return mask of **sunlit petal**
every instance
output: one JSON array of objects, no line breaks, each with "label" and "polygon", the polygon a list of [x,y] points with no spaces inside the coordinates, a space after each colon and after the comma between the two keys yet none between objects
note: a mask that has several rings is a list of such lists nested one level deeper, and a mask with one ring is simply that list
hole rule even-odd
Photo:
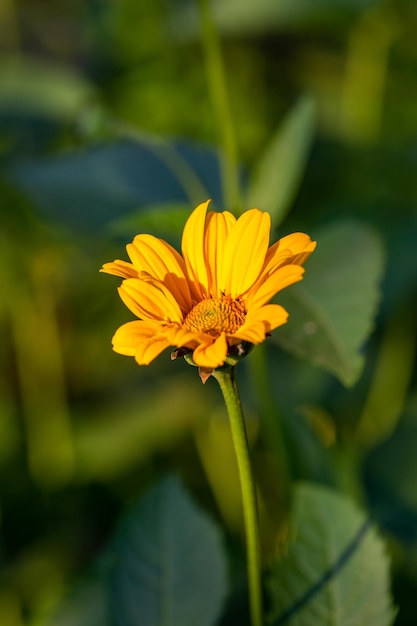
[{"label": "sunlit petal", "polygon": [[[249,314],[248,315],[244,326],[248,325],[248,326],[262,322],[264,325],[266,334],[274,330],[278,327],[286,323],[288,319],[288,312],[281,305],[275,304],[267,304]],[[240,332],[240,328],[238,332]]]},{"label": "sunlit petal", "polygon": [[251,323],[246,324],[239,329],[232,339],[233,345],[242,341],[247,341],[255,345],[259,344],[265,340],[266,334],[265,324],[261,321],[258,320]]},{"label": "sunlit petal", "polygon": [[183,311],[187,311],[191,306],[191,299],[190,292],[186,277],[186,272],[184,260],[174,248],[164,241],[151,235],[141,234],[143,235],[137,235],[132,243],[127,245],[127,251],[135,268],[139,271],[144,271],[154,278],[164,283],[173,295]]},{"label": "sunlit petal", "polygon": [[158,336],[145,340],[137,350],[134,356],[136,361],[140,365],[147,365],[157,357],[162,352],[170,346],[169,341],[163,336]]},{"label": "sunlit petal", "polygon": [[165,329],[160,323],[149,320],[136,320],[125,324],[118,329],[115,334],[112,341],[114,351],[120,354],[129,356],[133,356],[139,365],[147,365],[158,356],[160,353],[171,345],[165,334]]},{"label": "sunlit petal", "polygon": [[265,340],[266,335],[276,328],[286,323],[288,318],[288,313],[281,305],[269,304],[249,313],[244,324],[233,336],[233,343],[237,343],[236,339],[248,341],[253,344],[258,344]]},{"label": "sunlit petal", "polygon": [[205,261],[204,246],[204,240],[206,213],[210,200],[199,205],[192,213],[188,219],[184,227],[182,239],[182,251],[188,276],[192,284],[190,286],[194,296],[200,299],[209,296],[208,281],[208,274]]},{"label": "sunlit petal", "polygon": [[253,308],[256,310],[271,300],[273,296],[288,286],[301,280],[305,271],[304,268],[298,265],[284,265],[271,274],[260,284],[250,291],[246,297],[246,304],[249,311]]},{"label": "sunlit petal", "polygon": [[177,326],[169,326],[166,331],[166,338],[170,341],[170,345],[177,347],[175,348],[186,347],[194,348],[198,345],[200,336],[199,334]]},{"label": "sunlit petal", "polygon": [[124,278],[137,278],[138,272],[132,264],[122,260],[116,260],[113,262],[105,263],[99,271]]},{"label": "sunlit petal", "polygon": [[217,339],[211,342],[201,344],[193,351],[193,360],[196,365],[209,368],[216,368],[223,364],[226,357],[228,348],[225,334],[223,332]]},{"label": "sunlit petal", "polygon": [[252,209],[242,215],[230,231],[225,247],[222,266],[219,273],[218,284],[219,289],[234,297],[241,295],[255,282],[264,264],[265,256],[268,248],[270,231],[270,217],[268,213],[262,212],[257,209]]},{"label": "sunlit petal", "polygon": [[220,291],[218,288],[218,274],[222,264],[227,238],[232,228],[236,222],[236,218],[229,212],[210,212],[207,214],[204,244],[204,250],[208,275],[209,292],[211,296],[216,297],[220,295]]},{"label": "sunlit petal", "polygon": [[168,322],[182,322],[183,315],[179,306],[171,292],[161,283],[140,280],[138,279],[126,279],[118,289],[121,298],[128,308],[138,317],[142,319],[151,319]]},{"label": "sunlit petal", "polygon": [[301,232],[297,232],[286,236],[282,238],[268,249],[265,261],[265,266],[262,273],[268,273],[273,269],[285,264],[293,264],[302,265],[307,259],[316,247],[316,242],[312,241],[309,236]]}]

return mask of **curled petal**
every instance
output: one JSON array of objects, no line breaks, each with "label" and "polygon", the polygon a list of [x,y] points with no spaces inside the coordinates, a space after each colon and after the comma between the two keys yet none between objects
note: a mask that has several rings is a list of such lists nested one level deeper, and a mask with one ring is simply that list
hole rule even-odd
[{"label": "curled petal", "polygon": [[142,343],[140,347],[139,346],[134,356],[136,361],[140,365],[147,365],[155,359],[160,354],[167,348],[171,345],[164,336],[155,336],[157,337],[150,338]]},{"label": "curled petal", "polygon": [[171,326],[167,327],[166,334],[167,339],[170,341],[170,345],[174,346],[177,348],[188,347],[191,349],[195,348],[199,342],[199,335],[196,333],[180,327],[176,325]]},{"label": "curled petal", "polygon": [[121,298],[128,308],[138,317],[142,319],[151,319],[163,322],[176,322],[181,323],[183,319],[183,315],[179,306],[174,297],[164,284],[150,281],[146,281],[138,279],[125,279],[118,290]]},{"label": "curled petal", "polygon": [[138,278],[138,272],[132,264],[122,260],[116,260],[113,262],[105,263],[99,271],[124,278]]},{"label": "curled petal", "polygon": [[316,242],[311,240],[309,236],[301,232],[297,232],[284,237],[270,247],[267,253],[264,267],[262,273],[269,273],[274,269],[286,264],[291,264],[302,265],[307,259],[316,247]]},{"label": "curled petal", "polygon": [[143,365],[147,365],[165,349],[170,345],[164,334],[164,330],[160,323],[149,320],[136,320],[122,325],[116,332],[112,340],[114,352],[121,354],[134,357],[139,364]]},{"label": "curled petal", "polygon": [[138,273],[145,272],[157,280],[163,282],[173,295],[183,311],[189,310],[191,303],[190,291],[186,277],[186,270],[184,261],[177,251],[166,242],[151,235],[137,235],[132,243],[127,245],[127,251],[132,261],[133,265],[138,271]]},{"label": "curled petal", "polygon": [[201,344],[193,351],[193,360],[196,365],[207,368],[215,368],[221,366],[224,362],[227,355],[228,347],[225,334],[223,333],[213,341]]}]

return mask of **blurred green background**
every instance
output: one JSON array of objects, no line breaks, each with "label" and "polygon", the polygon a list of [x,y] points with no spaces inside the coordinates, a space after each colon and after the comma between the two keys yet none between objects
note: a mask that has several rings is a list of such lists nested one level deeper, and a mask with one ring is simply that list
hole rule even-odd
[{"label": "blurred green background", "polygon": [[[97,273],[102,263],[125,257],[124,246],[138,232],[152,232],[178,246],[183,223],[193,207],[210,197],[224,210],[218,149],[219,135],[209,93],[196,3],[185,0],[59,0],[4,0],[0,7],[0,156],[1,160],[0,289],[0,421],[1,523],[0,625],[11,626],[78,623],[51,618],[67,594],[98,561],[122,512],[155,480],[171,469],[180,475],[201,506],[224,525],[237,570],[242,569],[241,520],[234,460],[220,394],[211,380],[203,388],[196,372],[180,359],[171,363],[168,352],[145,369],[111,351],[110,339],[116,327],[132,318],[116,294],[117,280]],[[277,132],[281,138],[275,174],[284,196],[278,235],[299,229],[324,240],[338,267],[345,268],[322,296],[336,303],[334,315],[347,315],[357,281],[365,292],[361,267],[381,289],[366,309],[359,334],[364,359],[351,370],[307,349],[295,349],[290,335],[282,335],[284,350],[271,341],[267,351],[270,405],[263,403],[257,351],[239,367],[257,471],[265,508],[264,535],[266,558],[286,529],[272,530],[285,517],[287,480],[265,442],[279,419],[292,476],[339,486],[369,509],[386,536],[392,558],[394,600],[400,608],[396,625],[417,624],[417,404],[415,366],[417,259],[417,4],[412,0],[258,0],[216,0],[212,8],[221,41],[244,188]],[[268,196],[252,192],[247,202],[269,211]],[[284,188],[286,168],[295,152],[291,184]]]}]

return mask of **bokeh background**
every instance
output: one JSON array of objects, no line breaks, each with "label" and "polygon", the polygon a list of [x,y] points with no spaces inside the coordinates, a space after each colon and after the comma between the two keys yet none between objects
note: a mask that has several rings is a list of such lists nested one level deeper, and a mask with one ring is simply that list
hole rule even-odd
[{"label": "bokeh background", "polygon": [[[172,363],[167,353],[145,369],[111,351],[110,339],[116,327],[132,318],[116,294],[117,279],[97,273],[102,263],[125,257],[124,246],[138,232],[151,232],[179,245],[182,226],[192,208],[210,196],[221,210],[224,206],[218,150],[219,134],[209,92],[196,2],[175,0],[4,0],[0,7],[0,218],[0,490],[1,525],[0,624],[5,626],[78,624],[67,616],[53,617],[68,593],[85,578],[102,553],[123,511],[158,477],[174,469],[201,505],[223,524],[235,554],[242,534],[237,482],[221,397],[212,380],[202,387],[196,371],[179,359]],[[391,553],[394,600],[399,607],[398,626],[417,624],[417,407],[415,365],[417,261],[417,6],[414,0],[226,0],[213,1],[213,12],[222,43],[229,96],[244,182],[275,134],[287,120],[287,151],[301,150],[295,185],[288,191],[288,211],[278,233],[300,229],[314,236],[334,223],[352,224],[347,236],[339,229],[335,253],[348,268],[362,254],[366,262],[368,239],[355,238],[357,223],[363,225],[377,250],[380,295],[367,320],[370,336],[363,349],[363,366],[351,377],[270,344],[267,365],[274,411],[279,416],[293,476],[338,485],[368,508],[382,529]],[[271,517],[282,518],[287,486],[273,472],[274,464],[258,436],[263,409],[256,390],[257,357],[251,366],[239,365],[264,501],[274,494]],[[288,132],[288,119],[295,113],[300,125]],[[345,290],[342,276],[334,292]],[[286,155],[281,154],[278,166],[285,168]]]}]

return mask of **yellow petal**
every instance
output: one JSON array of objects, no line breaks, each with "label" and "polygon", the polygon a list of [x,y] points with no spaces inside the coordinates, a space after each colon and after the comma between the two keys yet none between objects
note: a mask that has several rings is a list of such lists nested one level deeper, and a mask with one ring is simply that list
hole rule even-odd
[{"label": "yellow petal", "polygon": [[192,293],[196,300],[201,300],[209,295],[208,284],[208,275],[205,262],[204,249],[204,238],[206,214],[210,199],[196,207],[188,219],[184,227],[182,239],[182,252],[184,259],[188,276],[192,284],[190,285]]},{"label": "yellow petal", "polygon": [[191,299],[189,287],[187,282],[185,265],[184,261],[178,252],[166,242],[154,236],[145,234],[135,236],[133,243],[127,245],[127,251],[136,269],[140,272],[145,272],[154,278],[164,283],[179,304],[183,311],[188,311],[191,306]]},{"label": "yellow petal", "polygon": [[114,351],[120,354],[129,356],[133,356],[139,365],[147,365],[159,355],[164,350],[171,345],[165,334],[165,329],[160,323],[148,320],[136,320],[125,324],[118,329],[115,334],[112,341]]},{"label": "yellow petal", "polygon": [[205,231],[204,250],[206,261],[206,265],[208,272],[208,280],[209,294],[214,297],[220,297],[220,292],[218,288],[218,274],[221,267],[223,257],[228,234],[236,222],[236,219],[229,211],[223,212],[210,212],[207,214]]},{"label": "yellow petal", "polygon": [[295,232],[281,238],[278,243],[282,249],[289,249],[294,256],[304,251],[308,251],[313,252],[316,246],[316,242],[312,241],[309,235],[301,232]]},{"label": "yellow petal", "polygon": [[[268,333],[272,331],[276,328],[286,323],[288,319],[288,313],[281,305],[275,304],[267,304],[256,310],[248,313],[245,323],[242,328],[246,326],[250,326],[259,322],[263,323],[265,327],[265,332]],[[237,335],[241,329],[236,333]]]},{"label": "yellow petal", "polygon": [[294,256],[289,249],[282,249],[278,247],[279,242],[270,247],[268,251],[265,259],[265,263],[258,280],[262,281],[266,276],[279,267],[284,265],[291,264],[292,260]]},{"label": "yellow petal", "polygon": [[129,309],[138,317],[142,319],[151,319],[160,321],[181,323],[183,319],[183,315],[177,302],[174,297],[166,287],[161,283],[140,280],[138,279],[126,279],[118,289],[120,297]]},{"label": "yellow petal", "polygon": [[267,333],[269,333],[276,328],[286,323],[288,318],[288,313],[281,305],[269,304],[258,309],[253,312],[248,313],[247,317],[243,326],[237,330],[231,339],[231,343],[236,344],[238,340],[244,340],[256,345],[264,341]]},{"label": "yellow petal", "polygon": [[257,209],[253,209],[246,212],[239,218],[229,234],[225,247],[222,266],[219,275],[219,282],[218,287],[227,294],[236,297],[242,294],[250,288],[258,277],[263,266],[269,242],[270,226],[270,217],[268,213],[262,212]]},{"label": "yellow petal", "polygon": [[245,300],[248,311],[259,308],[268,302],[280,291],[288,286],[302,280],[305,269],[298,265],[284,265],[271,274],[263,281],[258,281],[254,288],[250,290]]},{"label": "yellow petal", "polygon": [[266,337],[266,332],[264,323],[262,321],[258,321],[251,324],[246,324],[237,331],[233,337],[232,343],[235,344],[241,341],[247,341],[255,345],[256,345],[264,341]]},{"label": "yellow petal", "polygon": [[170,341],[170,345],[172,345],[178,348],[183,347],[195,348],[198,344],[200,335],[187,329],[181,328],[177,326],[169,326],[166,331],[166,338]]},{"label": "yellow petal", "polygon": [[228,348],[226,338],[223,332],[215,341],[201,344],[193,351],[193,361],[198,365],[202,367],[215,368],[223,365],[226,357]]},{"label": "yellow petal", "polygon": [[105,263],[99,271],[124,278],[138,278],[138,272],[131,263],[121,260],[116,260],[113,262]]},{"label": "yellow petal", "polygon": [[136,361],[140,365],[147,365],[157,357],[162,352],[171,345],[164,336],[150,338],[142,343],[138,348],[134,356]]},{"label": "yellow petal", "polygon": [[270,247],[266,255],[265,264],[263,271],[267,273],[275,268],[285,264],[293,264],[302,265],[307,259],[316,247],[316,242],[312,241],[309,236],[301,232],[297,232],[284,237]]}]

